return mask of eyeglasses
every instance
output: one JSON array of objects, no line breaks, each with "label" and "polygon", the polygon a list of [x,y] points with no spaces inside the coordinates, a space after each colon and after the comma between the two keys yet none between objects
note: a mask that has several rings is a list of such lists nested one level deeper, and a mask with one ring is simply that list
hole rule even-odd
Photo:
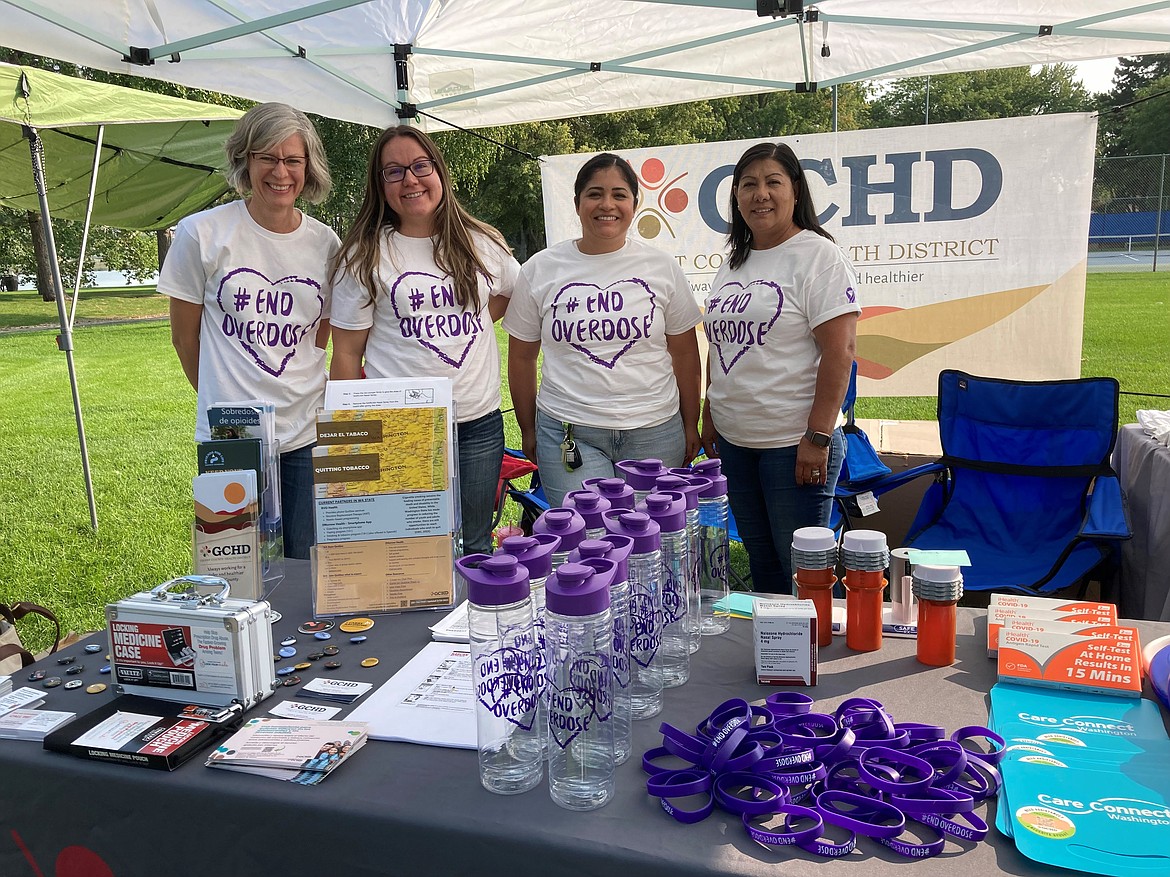
[{"label": "eyeglasses", "polygon": [[416,161],[408,166],[390,165],[382,168],[380,172],[383,180],[387,183],[394,183],[404,181],[407,169],[417,178],[429,176],[434,172],[436,161],[427,159]]},{"label": "eyeglasses", "polygon": [[259,152],[253,152],[249,154],[261,167],[267,170],[275,169],[278,165],[283,163],[286,169],[291,172],[295,172],[304,169],[307,163],[307,156],[291,156],[282,158],[270,154]]}]

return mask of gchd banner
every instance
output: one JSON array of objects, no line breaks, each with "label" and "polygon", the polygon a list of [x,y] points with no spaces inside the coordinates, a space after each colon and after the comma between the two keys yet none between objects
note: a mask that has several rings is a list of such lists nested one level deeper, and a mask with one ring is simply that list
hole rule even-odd
[{"label": "gchd banner", "polygon": [[[1089,113],[1042,116],[777,138],[790,145],[799,158],[822,222],[857,267],[863,312],[858,327],[859,390],[869,396],[934,395],[940,369],[956,368],[987,376],[1030,380],[1079,378],[1088,228],[1097,119]],[[754,140],[623,150],[639,176],[640,196],[631,233],[669,253],[684,269],[701,304],[726,253],[731,176],[736,160]],[[571,187],[586,155],[547,157],[541,167],[548,242],[580,236]]]}]

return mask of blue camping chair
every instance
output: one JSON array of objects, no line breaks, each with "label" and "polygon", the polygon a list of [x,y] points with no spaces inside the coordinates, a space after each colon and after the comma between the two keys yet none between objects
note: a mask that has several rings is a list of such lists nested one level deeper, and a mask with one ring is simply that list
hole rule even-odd
[{"label": "blue camping chair", "polygon": [[1110,464],[1117,428],[1119,385],[1113,378],[1028,382],[979,377],[948,369],[939,376],[938,411],[942,456],[938,461],[881,479],[867,488],[879,494],[927,473],[935,476],[922,501],[904,544],[917,549],[965,549],[972,564],[963,570],[965,590],[992,590],[1044,594],[1083,584],[1098,567],[1116,557],[1119,540],[1131,537],[1119,482]]},{"label": "blue camping chair", "polygon": [[853,362],[845,399],[841,409],[847,421],[842,428],[846,442],[845,455],[831,509],[829,526],[836,531],[849,528],[850,515],[859,513],[854,498],[870,489],[871,485],[880,485],[893,471],[881,460],[865,432],[856,424],[855,416],[857,364]]}]

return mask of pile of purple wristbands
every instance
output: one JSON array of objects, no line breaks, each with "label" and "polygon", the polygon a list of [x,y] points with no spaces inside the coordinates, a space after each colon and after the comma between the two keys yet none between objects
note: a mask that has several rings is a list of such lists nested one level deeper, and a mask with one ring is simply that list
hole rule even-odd
[{"label": "pile of purple wristbands", "polygon": [[[964,727],[948,736],[941,726],[895,722],[877,700],[860,697],[846,699],[832,715],[812,712],[813,699],[796,691],[771,694],[760,707],[741,699],[727,700],[700,723],[693,735],[662,723],[663,745],[645,752],[643,759],[648,794],[660,798],[663,810],[682,823],[698,823],[717,807],[741,818],[751,838],[768,847],[794,846],[824,857],[843,857],[854,850],[858,835],[869,837],[903,856],[918,859],[939,855],[948,837],[975,843],[987,836],[988,824],[973,812],[980,802],[998,793],[1001,779],[995,767],[1004,755],[1004,739],[986,727]],[[981,738],[991,745],[987,752],[965,747],[962,742]],[[838,842],[825,838],[826,826],[835,826],[846,839]],[[700,801],[698,808],[682,809],[683,797]],[[922,827],[907,831],[910,820]]]}]

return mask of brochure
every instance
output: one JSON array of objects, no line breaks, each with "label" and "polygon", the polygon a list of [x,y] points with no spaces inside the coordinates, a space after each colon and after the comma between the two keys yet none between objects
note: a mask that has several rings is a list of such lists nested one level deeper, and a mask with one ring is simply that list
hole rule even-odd
[{"label": "brochure", "polygon": [[301,784],[315,785],[362,747],[367,739],[366,725],[359,722],[303,721],[263,717],[249,720],[242,728],[216,748],[205,764],[210,767],[246,772]]},{"label": "brochure", "polygon": [[77,714],[73,712],[30,709],[15,709],[0,717],[0,739],[15,739],[40,741],[50,732],[65,723],[74,719]]}]

